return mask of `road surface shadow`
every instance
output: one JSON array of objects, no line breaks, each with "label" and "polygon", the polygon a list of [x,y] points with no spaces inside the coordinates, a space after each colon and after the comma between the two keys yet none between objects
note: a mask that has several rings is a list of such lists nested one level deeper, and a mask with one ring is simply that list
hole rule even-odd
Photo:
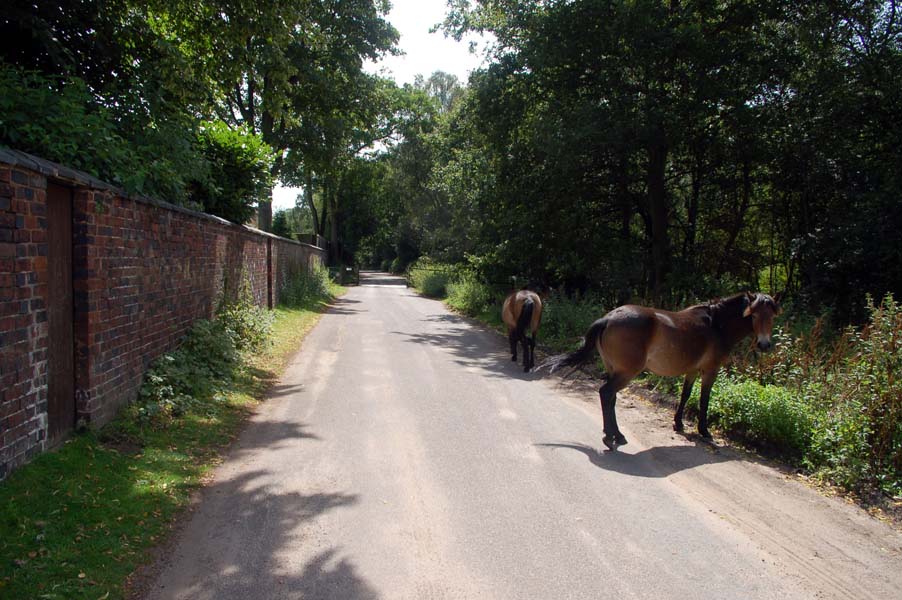
[{"label": "road surface shadow", "polygon": [[360,304],[360,301],[343,298],[337,298],[330,304],[326,311],[326,314],[338,314],[347,315],[365,312],[365,309],[361,309],[353,308],[352,305],[356,304]]},{"label": "road surface shadow", "polygon": [[301,568],[285,553],[307,535],[307,526],[319,516],[338,508],[354,505],[359,501],[358,496],[339,493],[312,493],[284,492],[274,473],[258,469],[214,484],[203,491],[203,504],[182,532],[180,544],[176,544],[162,571],[147,588],[147,599],[189,598],[230,599],[287,597],[359,600],[375,600],[379,595],[358,573],[354,565],[333,548],[317,553]]},{"label": "road surface shadow", "polygon": [[[158,560],[136,573],[131,580],[129,597],[159,600],[174,598],[186,599],[307,598],[354,600],[375,600],[379,594],[358,572],[354,564],[337,548],[325,544],[310,552],[306,562],[293,557],[292,552],[308,543],[317,530],[315,522],[322,514],[359,503],[359,495],[332,487],[295,485],[291,480],[294,465],[286,469],[233,469],[236,465],[251,464],[263,453],[282,453],[288,461],[297,451],[299,440],[314,442],[321,439],[304,424],[273,420],[251,421],[213,483],[202,489],[194,514],[186,514],[179,527],[180,531],[157,551]],[[299,475],[305,465],[298,464],[296,468]]]},{"label": "road surface shadow", "polygon": [[497,337],[480,329],[475,328],[464,318],[451,314],[429,316],[421,321],[427,323],[438,323],[442,325],[441,331],[415,332],[392,331],[391,334],[405,336],[408,343],[427,344],[445,349],[453,354],[455,363],[468,368],[477,368],[483,371],[487,376],[506,379],[512,378],[530,381],[542,378],[542,373],[524,373],[522,363],[522,346],[518,352],[518,363],[512,362],[507,345],[502,351],[496,342]]},{"label": "road surface shadow", "polygon": [[248,454],[259,452],[263,449],[270,452],[290,445],[301,439],[320,441],[320,437],[313,433],[306,431],[307,425],[300,423],[273,420],[257,421],[252,420],[248,423],[244,434],[230,452],[230,458],[236,459]]},{"label": "road surface shadow", "polygon": [[607,451],[601,452],[597,449],[580,443],[539,443],[534,446],[555,449],[560,448],[574,450],[583,454],[595,466],[602,469],[636,477],[665,478],[675,473],[707,464],[720,463],[739,459],[730,452],[725,452],[702,442],[698,442],[694,445],[657,446],[631,454],[622,447],[616,451]]},{"label": "road surface shadow", "polygon": [[266,393],[267,398],[275,398],[293,395],[302,392],[305,387],[301,384],[289,385],[281,384],[270,386]]}]

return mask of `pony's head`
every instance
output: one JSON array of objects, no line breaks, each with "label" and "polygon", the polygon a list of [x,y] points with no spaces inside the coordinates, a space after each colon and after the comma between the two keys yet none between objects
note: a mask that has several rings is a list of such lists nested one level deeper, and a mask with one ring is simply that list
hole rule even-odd
[{"label": "pony's head", "polygon": [[535,281],[530,281],[527,285],[523,286],[522,290],[528,290],[536,293],[544,300],[551,292],[553,289],[543,283]]},{"label": "pony's head", "polygon": [[752,321],[753,331],[756,337],[756,347],[763,352],[767,352],[773,348],[773,343],[771,338],[774,319],[780,313],[779,294],[776,299],[766,294],[746,292],[745,296],[747,304],[743,312],[743,317],[751,317]]}]

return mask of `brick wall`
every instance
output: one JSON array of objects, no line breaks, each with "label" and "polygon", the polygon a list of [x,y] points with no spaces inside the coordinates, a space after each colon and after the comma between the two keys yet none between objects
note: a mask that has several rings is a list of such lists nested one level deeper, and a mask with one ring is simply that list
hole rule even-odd
[{"label": "brick wall", "polygon": [[212,316],[222,296],[233,296],[245,278],[259,306],[271,306],[288,276],[324,258],[322,249],[284,239],[213,217],[150,199],[132,198],[98,180],[21,153],[0,149],[0,394],[0,480],[9,470],[44,449],[47,429],[47,249],[46,192],[48,180],[73,188],[73,290],[76,418],[95,427],[109,421],[122,405],[135,399],[146,367],[156,357],[173,348],[195,320]]},{"label": "brick wall", "polygon": [[45,298],[47,286],[46,197],[46,179],[37,173],[13,170],[0,163],[0,479],[4,478],[13,465],[26,461],[44,449],[46,437],[48,331]]}]

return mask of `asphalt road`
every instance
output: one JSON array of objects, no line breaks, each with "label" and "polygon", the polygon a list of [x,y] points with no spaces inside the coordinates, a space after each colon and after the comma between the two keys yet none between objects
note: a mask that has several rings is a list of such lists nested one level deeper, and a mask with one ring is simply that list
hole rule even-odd
[{"label": "asphalt road", "polygon": [[365,273],[361,286],[352,288],[311,332],[269,400],[259,410],[144,586],[146,598],[216,599],[287,598],[345,599],[668,599],[902,598],[902,535],[843,501],[826,497],[774,469],[731,451],[696,444],[670,431],[670,414],[635,397],[623,396],[618,406],[621,427],[631,443],[615,453],[600,453],[601,418],[594,389],[523,372],[510,362],[505,338],[448,312],[439,302],[419,297],[397,278]]}]

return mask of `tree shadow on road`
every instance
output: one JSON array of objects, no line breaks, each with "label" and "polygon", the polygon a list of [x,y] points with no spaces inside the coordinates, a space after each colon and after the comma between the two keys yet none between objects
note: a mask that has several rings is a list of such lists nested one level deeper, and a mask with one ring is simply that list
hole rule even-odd
[{"label": "tree shadow on road", "polygon": [[364,309],[353,308],[353,304],[360,304],[360,301],[343,298],[337,298],[331,302],[326,310],[326,314],[335,314],[348,315],[366,312]]},{"label": "tree shadow on road", "polygon": [[475,324],[462,317],[452,314],[441,314],[430,316],[420,321],[426,323],[437,323],[442,325],[441,331],[415,332],[391,331],[395,335],[405,336],[407,342],[432,345],[449,351],[454,357],[454,362],[464,367],[481,369],[487,376],[507,379],[511,378],[529,381],[542,378],[542,373],[524,373],[522,363],[522,347],[518,348],[518,362],[514,363],[511,359],[506,339],[503,347],[499,342],[501,337],[484,330],[480,324]]},{"label": "tree shadow on road", "polygon": [[740,459],[734,453],[714,447],[707,443],[697,442],[693,445],[657,446],[631,454],[620,449],[613,451],[606,450],[602,452],[595,448],[579,443],[541,443],[534,446],[555,449],[563,448],[580,452],[595,466],[601,469],[638,477],[665,478],[675,473],[708,464],[720,463]]},{"label": "tree shadow on road", "polygon": [[316,553],[304,565],[297,565],[291,551],[305,542],[313,521],[327,512],[358,503],[358,496],[339,493],[317,493],[305,494],[283,491],[271,472],[259,469],[210,486],[204,493],[204,506],[185,527],[163,570],[149,587],[148,599],[176,598],[219,599],[268,598],[311,598],[353,600],[375,600],[379,593],[359,574],[352,561],[341,556],[339,549],[332,548]]},{"label": "tree shadow on road", "polygon": [[[157,551],[157,562],[141,570],[131,579],[130,596],[158,600],[172,598],[211,599],[280,598],[308,598],[354,600],[374,600],[380,596],[348,557],[342,555],[341,549],[329,544],[316,544],[320,529],[316,522],[327,513],[357,504],[360,500],[358,495],[331,485],[298,485],[292,481],[293,473],[303,471],[305,465],[298,461],[298,452],[305,444],[318,443],[321,438],[308,430],[306,424],[270,420],[250,421],[240,440],[229,453],[229,459],[218,472],[216,480],[202,490],[195,512],[184,516],[177,535]],[[311,548],[304,560],[299,560],[296,553],[305,548]],[[254,468],[263,462],[287,467]]]}]

